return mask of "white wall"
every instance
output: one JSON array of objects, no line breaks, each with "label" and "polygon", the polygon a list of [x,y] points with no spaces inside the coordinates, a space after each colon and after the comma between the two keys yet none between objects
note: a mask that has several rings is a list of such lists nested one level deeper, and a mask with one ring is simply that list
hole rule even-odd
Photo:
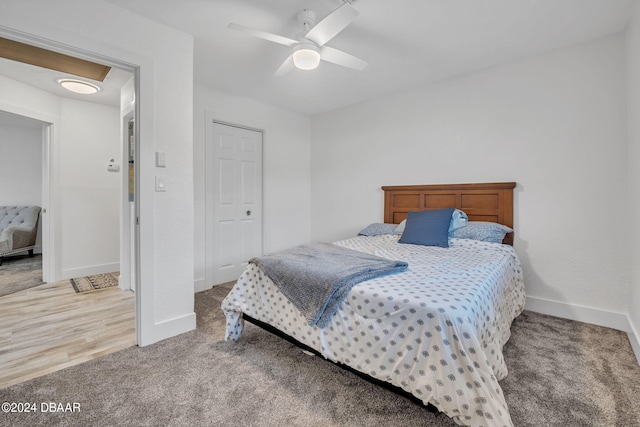
[{"label": "white wall", "polygon": [[[57,137],[53,143],[56,160],[54,166],[56,173],[55,183],[56,211],[55,237],[58,256],[54,274],[55,280],[59,280],[119,270],[119,175],[106,172],[109,157],[120,157],[119,108],[63,98],[5,77],[0,76],[1,96],[5,108],[38,116],[38,110],[57,123],[58,131]],[[5,157],[3,151],[0,162],[8,164],[1,168],[0,177],[7,171],[15,172],[7,182],[20,189],[34,204],[45,207],[42,202],[42,129],[24,128],[32,141],[24,146],[15,146],[10,156]]]},{"label": "white wall", "polygon": [[[139,104],[138,124],[140,151],[137,165],[139,169],[140,249],[140,279],[137,298],[137,326],[138,344],[146,345],[195,328],[194,298],[193,215],[193,38],[187,35],[101,0],[66,0],[62,2],[51,2],[47,0],[4,0],[0,6],[0,34],[32,43],[57,46],[77,55],[96,55],[101,59],[136,66],[139,70],[138,90],[136,99]],[[165,151],[168,167],[160,172],[154,166],[155,151]],[[163,193],[154,193],[155,174],[164,173],[167,191]]]},{"label": "white wall", "polygon": [[42,124],[38,121],[21,118],[0,112],[0,184],[0,205],[15,205],[19,206],[30,205],[41,206],[42,194]]},{"label": "white wall", "polygon": [[264,131],[263,144],[263,211],[264,249],[266,253],[284,249],[308,241],[310,236],[310,120],[307,116],[196,84],[194,88],[194,182],[195,204],[195,274],[197,291],[210,288],[215,283],[205,283],[205,236],[204,232],[205,210],[205,165],[204,161],[205,143],[205,111],[217,120]]},{"label": "white wall", "polygon": [[516,181],[515,204],[516,249],[523,263],[527,293],[536,307],[569,317],[591,316],[590,321],[625,328],[629,279],[628,246],[624,231],[630,219],[627,209],[627,154],[624,37],[616,36],[512,63],[312,118],[312,239],[332,240],[350,236],[369,223],[382,221],[383,185]]},{"label": "white wall", "polygon": [[634,12],[627,31],[627,51],[628,117],[629,145],[628,150],[628,157],[630,210],[629,235],[632,243],[632,247],[630,252],[631,278],[628,301],[628,310],[632,330],[630,334],[630,338],[638,360],[640,363],[640,221],[637,221],[640,217],[640,3],[636,3]]},{"label": "white wall", "polygon": [[59,176],[57,196],[60,201],[59,217],[61,224],[61,279],[111,272],[119,270],[119,254],[120,174],[106,171],[109,158],[117,159],[119,164],[121,146],[119,108],[87,102],[61,98],[61,134],[59,148]]}]

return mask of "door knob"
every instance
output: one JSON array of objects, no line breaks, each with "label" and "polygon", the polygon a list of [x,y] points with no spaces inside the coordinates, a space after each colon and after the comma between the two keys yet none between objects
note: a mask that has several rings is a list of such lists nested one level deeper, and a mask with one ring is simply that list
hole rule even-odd
[{"label": "door knob", "polygon": [[246,213],[247,216],[250,216],[251,214],[251,210],[247,210]]}]

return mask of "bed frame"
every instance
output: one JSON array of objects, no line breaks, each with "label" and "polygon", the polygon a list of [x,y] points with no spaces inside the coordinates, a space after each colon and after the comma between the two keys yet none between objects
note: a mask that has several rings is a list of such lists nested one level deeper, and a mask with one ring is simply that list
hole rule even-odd
[{"label": "bed frame", "polygon": [[269,324],[256,319],[243,313],[243,319],[289,342],[298,347],[303,351],[318,356],[340,368],[350,372],[376,385],[391,391],[394,393],[404,397],[416,404],[425,408],[430,412],[435,413],[439,412],[437,408],[430,403],[426,405],[419,399],[415,396],[399,387],[371,376],[339,362],[335,362],[327,358],[315,349],[310,347],[305,344],[286,334]]},{"label": "bed frame", "polygon": [[[383,186],[384,194],[384,223],[399,223],[406,218],[409,211],[418,211],[430,209],[456,208],[465,212],[471,221],[487,221],[500,223],[513,229],[513,190],[516,186],[516,182],[502,182],[498,183],[456,184],[393,186]],[[510,233],[505,236],[503,243],[513,245],[514,233]]]},{"label": "bed frame", "polygon": [[[382,186],[385,193],[384,218],[384,223],[399,223],[407,217],[407,212],[411,211],[452,207],[463,210],[468,215],[470,220],[496,222],[513,228],[513,189],[516,185],[515,181],[501,183],[455,184],[396,186]],[[243,314],[243,319],[294,344],[300,348],[323,358],[341,368],[351,372],[366,380],[407,398],[431,412],[438,412],[437,408],[430,404],[426,405],[416,397],[400,388],[391,384],[372,377],[343,364],[326,359],[321,353],[266,323]],[[513,232],[504,237],[503,243],[513,245]]]}]

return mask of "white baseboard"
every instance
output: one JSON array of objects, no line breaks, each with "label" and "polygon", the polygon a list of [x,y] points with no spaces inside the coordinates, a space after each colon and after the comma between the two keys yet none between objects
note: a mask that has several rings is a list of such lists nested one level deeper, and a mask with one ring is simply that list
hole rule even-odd
[{"label": "white baseboard", "polygon": [[207,286],[207,285],[204,278],[202,278],[194,281],[194,289],[196,293],[199,292],[207,290],[212,288],[212,286]]},{"label": "white baseboard", "polygon": [[527,296],[526,306],[525,309],[540,313],[568,319],[597,325],[628,332],[630,328],[630,325],[626,314],[607,311],[594,308],[577,305],[534,297]]},{"label": "white baseboard", "polygon": [[196,317],[195,313],[190,313],[175,318],[156,323],[149,327],[144,328],[145,332],[140,338],[137,346],[146,346],[190,331],[196,329]]},{"label": "white baseboard", "polygon": [[109,263],[111,264],[106,264],[84,267],[72,269],[62,270],[60,280],[64,280],[68,279],[101,274],[119,271],[120,269],[120,263]]},{"label": "white baseboard", "polygon": [[540,298],[527,296],[525,309],[539,313],[610,328],[619,330],[627,333],[632,347],[639,364],[640,364],[640,337],[631,320],[626,313],[620,313],[603,310]]},{"label": "white baseboard", "polygon": [[630,318],[628,318],[628,322],[630,327],[630,329],[627,333],[632,348],[635,354],[638,363],[640,366],[640,335],[634,325]]}]

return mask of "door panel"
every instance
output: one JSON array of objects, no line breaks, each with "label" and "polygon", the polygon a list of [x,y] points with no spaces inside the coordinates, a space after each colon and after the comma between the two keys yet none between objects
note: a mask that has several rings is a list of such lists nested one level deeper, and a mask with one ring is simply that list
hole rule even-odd
[{"label": "door panel", "polygon": [[242,201],[243,205],[247,206],[255,203],[255,194],[254,190],[255,180],[255,163],[251,162],[243,161],[241,164],[241,173],[242,181],[241,185],[242,191]]},{"label": "door panel", "polygon": [[207,285],[213,285],[237,279],[246,267],[248,260],[262,254],[262,132],[212,122],[207,125],[211,127],[207,143],[206,168],[212,168],[207,171],[206,194],[207,202],[205,226],[209,231],[205,231],[206,259],[206,277]]},{"label": "door panel", "polygon": [[219,195],[218,204],[220,207],[233,206],[235,189],[234,181],[235,177],[234,168],[235,164],[233,159],[219,159],[218,163],[219,167]]}]

